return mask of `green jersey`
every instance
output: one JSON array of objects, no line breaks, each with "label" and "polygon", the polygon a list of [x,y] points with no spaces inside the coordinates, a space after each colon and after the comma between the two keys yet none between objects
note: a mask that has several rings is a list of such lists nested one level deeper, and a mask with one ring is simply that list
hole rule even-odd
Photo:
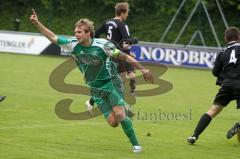
[{"label": "green jersey", "polygon": [[116,67],[114,62],[112,62],[111,57],[115,57],[119,55],[120,54],[120,50],[118,50],[114,44],[107,40],[103,39],[93,38],[92,41],[91,45],[87,47],[82,45],[78,43],[76,39],[71,39],[63,37],[58,37],[57,44],[61,46],[70,50],[72,56],[73,56],[78,67],[84,75],[87,84],[92,87],[97,87],[103,83],[105,81],[110,79],[117,75],[117,67]]}]

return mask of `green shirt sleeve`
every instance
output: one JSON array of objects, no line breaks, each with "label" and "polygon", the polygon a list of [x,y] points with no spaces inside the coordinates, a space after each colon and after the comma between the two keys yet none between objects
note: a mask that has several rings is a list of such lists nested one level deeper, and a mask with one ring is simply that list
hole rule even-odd
[{"label": "green shirt sleeve", "polygon": [[59,35],[57,39],[57,43],[65,52],[69,52],[69,53],[73,52],[75,45],[76,47],[77,41],[77,40],[73,38],[68,38],[60,36]]},{"label": "green shirt sleeve", "polygon": [[65,37],[63,37],[59,36],[57,39],[57,44],[59,45],[63,45],[67,44],[71,42],[71,40]]},{"label": "green shirt sleeve", "polygon": [[116,57],[120,54],[120,50],[116,48],[112,51],[112,56],[115,57]]},{"label": "green shirt sleeve", "polygon": [[116,48],[116,47],[112,42],[108,41],[107,41],[104,46],[104,50],[107,55],[111,57],[115,57],[119,55],[120,54],[120,50]]}]

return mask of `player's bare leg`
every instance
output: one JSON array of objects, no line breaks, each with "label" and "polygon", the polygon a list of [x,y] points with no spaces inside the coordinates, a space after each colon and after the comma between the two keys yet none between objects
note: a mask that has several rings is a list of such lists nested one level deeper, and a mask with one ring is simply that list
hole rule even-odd
[{"label": "player's bare leg", "polygon": [[135,77],[136,77],[135,73],[133,72],[128,72],[128,74],[127,75],[130,82],[130,91],[131,95],[135,95],[136,83]]},{"label": "player's bare leg", "polygon": [[122,128],[129,139],[133,146],[133,152],[137,153],[142,151],[142,149],[138,142],[133,128],[131,119],[125,115],[124,107],[120,106],[116,106],[114,107],[113,108],[113,112],[110,113],[107,119],[108,123],[113,127],[117,127],[119,123],[121,124]]},{"label": "player's bare leg", "polygon": [[108,122],[110,126],[115,127],[117,127],[119,123],[117,120],[117,119],[114,112],[111,112],[108,117],[107,122]]},{"label": "player's bare leg", "polygon": [[193,135],[187,138],[188,143],[193,144],[194,144],[199,137],[199,136],[205,129],[210,123],[212,119],[213,118],[218,114],[220,113],[223,108],[222,106],[214,105],[204,114],[203,114],[198,123],[194,131]]}]

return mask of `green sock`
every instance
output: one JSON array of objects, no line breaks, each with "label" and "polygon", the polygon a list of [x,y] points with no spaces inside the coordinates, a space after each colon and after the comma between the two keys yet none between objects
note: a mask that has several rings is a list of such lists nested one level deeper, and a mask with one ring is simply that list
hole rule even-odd
[{"label": "green sock", "polygon": [[139,144],[136,137],[132,124],[132,122],[130,118],[126,116],[121,122],[122,127],[125,133],[129,139],[132,145],[135,146],[139,145]]}]

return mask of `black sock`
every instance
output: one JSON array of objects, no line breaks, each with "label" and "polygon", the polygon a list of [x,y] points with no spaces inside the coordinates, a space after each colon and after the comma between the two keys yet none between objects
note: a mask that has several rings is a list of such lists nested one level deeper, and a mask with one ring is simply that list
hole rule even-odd
[{"label": "black sock", "polygon": [[212,119],[211,115],[210,117],[206,112],[205,114],[203,114],[198,123],[194,131],[193,137],[194,135],[197,139],[198,138],[200,134],[204,131],[207,126],[208,126]]},{"label": "black sock", "polygon": [[135,92],[134,91],[136,87],[136,83],[135,79],[130,79],[130,86],[131,92]]},{"label": "black sock", "polygon": [[93,106],[94,106],[94,102],[95,103],[93,99],[94,98],[90,98],[89,103]]}]

